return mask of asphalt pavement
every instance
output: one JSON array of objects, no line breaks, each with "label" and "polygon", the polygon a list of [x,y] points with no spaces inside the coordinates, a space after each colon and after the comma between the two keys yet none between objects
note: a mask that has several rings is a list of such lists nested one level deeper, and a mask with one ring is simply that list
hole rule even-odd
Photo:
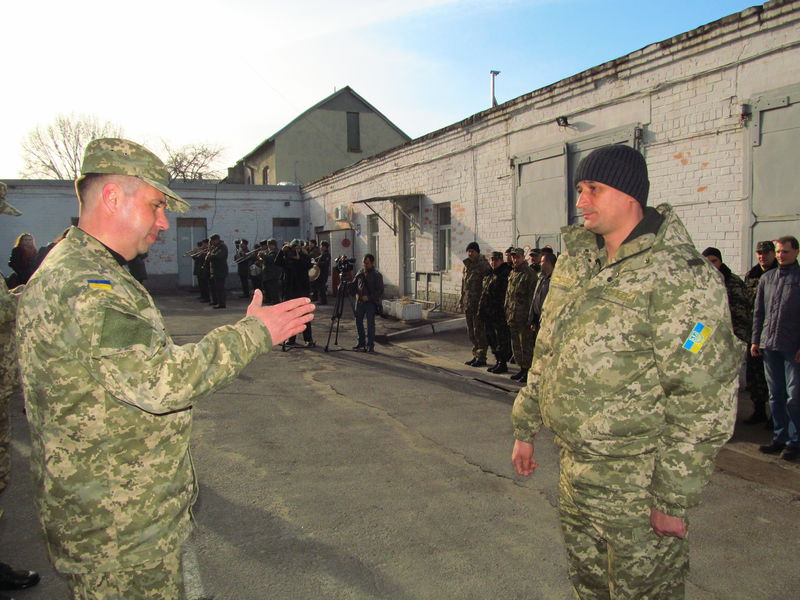
[{"label": "asphalt pavement", "polygon": [[[536,453],[540,467],[530,479],[515,475],[509,461],[512,441],[509,411],[519,385],[504,376],[463,365],[470,355],[464,322],[457,315],[433,314],[431,322],[414,324],[379,318],[377,354],[356,353],[352,312],[348,305],[338,325],[329,306],[319,308],[313,327],[317,348],[277,348],[254,361],[227,387],[196,403],[193,452],[201,492],[194,512],[197,526],[184,558],[188,600],[215,599],[519,599],[566,600],[570,595],[556,505],[557,453],[546,431],[537,440]],[[686,585],[689,600],[783,600],[796,597],[800,576],[796,563],[800,542],[800,466],[758,454],[756,445],[769,441],[769,432],[759,426],[739,428],[720,456],[702,506],[689,512],[692,570]],[[66,586],[49,565],[32,506],[27,459],[31,450],[19,395],[12,403],[14,470],[11,487],[0,497],[0,560],[42,572],[38,587],[14,594],[17,600],[67,599]],[[227,310],[214,311],[183,294],[156,298],[176,343],[191,343],[218,325],[233,322],[244,313],[245,300],[232,300]],[[748,397],[741,395],[742,415],[749,414]]]}]

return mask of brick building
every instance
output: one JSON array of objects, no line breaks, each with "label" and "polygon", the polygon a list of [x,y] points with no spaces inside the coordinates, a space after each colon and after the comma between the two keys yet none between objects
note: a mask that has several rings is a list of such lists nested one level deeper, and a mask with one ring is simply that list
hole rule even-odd
[{"label": "brick building", "polygon": [[800,205],[788,183],[800,155],[800,0],[774,0],[642,49],[520,97],[338,171],[302,188],[309,231],[351,233],[346,246],[331,251],[362,257],[367,251],[376,254],[389,291],[410,296],[418,285],[432,290],[435,300],[441,285],[444,306],[452,308],[457,300],[465,245],[475,239],[484,253],[511,245],[560,247],[560,227],[577,221],[572,176],[582,155],[607,143],[625,143],[639,148],[647,157],[651,179],[650,205],[670,202],[684,221],[698,247],[717,246],[732,269],[741,273],[752,265],[755,242],[788,234],[800,236]]}]

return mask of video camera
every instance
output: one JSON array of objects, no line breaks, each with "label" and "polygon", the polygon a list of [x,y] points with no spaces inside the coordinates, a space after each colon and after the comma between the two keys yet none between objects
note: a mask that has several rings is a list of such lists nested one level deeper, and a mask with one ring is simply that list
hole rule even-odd
[{"label": "video camera", "polygon": [[341,274],[353,271],[355,262],[355,258],[349,258],[345,255],[341,255],[334,261],[333,265],[337,271]]}]

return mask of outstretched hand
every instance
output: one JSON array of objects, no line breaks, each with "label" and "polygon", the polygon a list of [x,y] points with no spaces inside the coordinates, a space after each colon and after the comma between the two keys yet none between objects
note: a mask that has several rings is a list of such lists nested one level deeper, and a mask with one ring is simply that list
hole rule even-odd
[{"label": "outstretched hand", "polygon": [[273,344],[278,344],[302,332],[308,323],[313,320],[316,306],[310,303],[310,299],[306,297],[289,300],[279,304],[268,306],[262,306],[262,294],[261,290],[255,290],[253,297],[246,314],[257,318],[266,326],[269,331]]}]

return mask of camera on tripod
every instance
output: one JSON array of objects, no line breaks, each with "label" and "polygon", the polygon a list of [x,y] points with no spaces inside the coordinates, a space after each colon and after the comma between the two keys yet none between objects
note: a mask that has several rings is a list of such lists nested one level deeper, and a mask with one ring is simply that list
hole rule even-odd
[{"label": "camera on tripod", "polygon": [[355,262],[355,258],[348,258],[346,255],[342,255],[334,260],[334,266],[339,273],[341,274],[353,271]]}]

